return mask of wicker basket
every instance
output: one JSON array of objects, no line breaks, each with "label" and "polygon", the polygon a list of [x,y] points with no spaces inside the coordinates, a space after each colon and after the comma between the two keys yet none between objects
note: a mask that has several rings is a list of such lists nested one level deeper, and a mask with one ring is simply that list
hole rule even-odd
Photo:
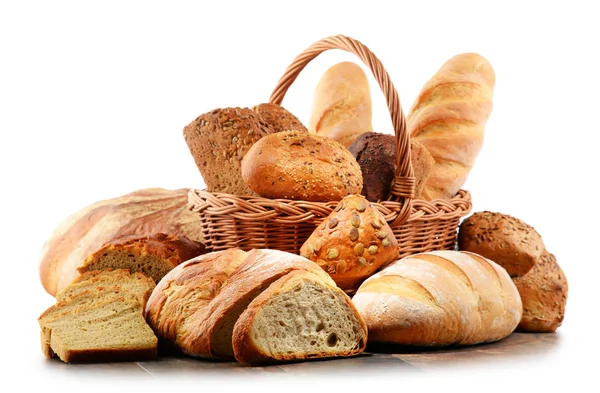
[{"label": "wicker basket", "polygon": [[[395,132],[397,151],[397,169],[388,200],[373,204],[384,216],[398,240],[400,256],[441,249],[454,249],[460,219],[471,211],[471,194],[461,189],[453,199],[431,201],[413,200],[415,182],[410,156],[410,145],[404,116],[397,93],[388,74],[378,59],[368,48],[358,41],[344,36],[333,36],[316,42],[299,55],[288,68],[271,95],[270,103],[281,104],[286,92],[303,68],[320,53],[332,49],[341,49],[355,54],[369,67],[385,96]],[[209,250],[214,251],[236,247],[246,250],[257,248],[270,248],[296,253],[322,220],[330,214],[338,202],[314,202],[231,195],[224,193],[212,193],[205,190],[191,189],[188,196],[188,207],[199,214],[204,242]]]}]

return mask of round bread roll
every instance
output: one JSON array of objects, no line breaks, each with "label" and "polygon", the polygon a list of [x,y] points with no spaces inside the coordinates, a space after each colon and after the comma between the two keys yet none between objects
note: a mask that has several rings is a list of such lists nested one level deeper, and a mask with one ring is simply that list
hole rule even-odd
[{"label": "round bread roll", "polygon": [[533,227],[514,217],[504,214],[487,211],[475,213],[463,221],[459,227],[458,240],[458,246],[460,250],[469,251],[483,256],[494,261],[506,269],[511,277],[522,276],[532,269],[536,262],[542,257],[546,249],[541,237]]},{"label": "round bread roll", "polygon": [[546,252],[536,263],[534,267],[524,276],[512,279],[520,293],[523,304],[523,316],[517,330],[528,332],[553,332],[561,325],[564,318],[568,292],[568,284],[564,273],[558,264],[554,255]]},{"label": "round bread roll", "polygon": [[358,164],[350,152],[340,144],[330,139],[316,135],[297,131],[285,131],[263,137],[251,147],[242,161],[241,175],[244,181],[252,191],[263,197],[275,199],[288,199],[320,202],[331,201],[338,201],[350,194],[360,194],[362,187],[362,175]]}]

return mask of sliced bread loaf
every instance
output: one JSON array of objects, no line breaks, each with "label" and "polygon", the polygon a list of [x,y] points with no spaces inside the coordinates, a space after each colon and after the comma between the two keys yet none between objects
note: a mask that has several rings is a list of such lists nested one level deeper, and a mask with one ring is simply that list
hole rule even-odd
[{"label": "sliced bread loaf", "polygon": [[146,302],[155,285],[153,280],[140,273],[131,274],[127,269],[94,271],[84,274],[58,295],[58,302],[43,313],[38,320],[41,330],[42,351],[48,358],[57,357],[68,363],[111,361],[127,361],[151,359],[157,356],[157,338],[144,319],[143,313]]},{"label": "sliced bread loaf", "polygon": [[348,296],[334,284],[311,272],[298,270],[292,272],[277,280],[251,302],[249,306],[238,319],[233,334],[233,348],[236,359],[240,362],[249,364],[319,358],[350,356],[360,353],[365,349],[367,341],[367,327]]},{"label": "sliced bread loaf", "polygon": [[184,237],[179,237],[162,233],[157,233],[150,235],[130,235],[111,240],[105,244],[98,250],[89,256],[78,269],[79,273],[110,268],[117,269],[127,269],[132,272],[141,272],[150,277],[157,283],[164,275],[176,266],[205,252],[205,248],[203,244]]}]

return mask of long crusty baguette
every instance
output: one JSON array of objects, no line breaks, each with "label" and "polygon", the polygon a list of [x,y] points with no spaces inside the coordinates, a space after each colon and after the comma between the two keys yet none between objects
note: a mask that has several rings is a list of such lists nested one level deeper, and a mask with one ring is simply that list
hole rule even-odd
[{"label": "long crusty baguette", "polygon": [[295,270],[309,271],[318,276],[323,281],[335,285],[329,275],[316,264],[300,256],[276,250],[254,250],[247,252],[235,249],[210,253],[177,266],[164,277],[153,292],[146,306],[146,318],[160,339],[170,341],[184,353],[190,356],[233,360],[232,335],[236,321],[249,304],[272,283],[281,277]]},{"label": "long crusty baguette", "polygon": [[341,62],[328,69],[321,78],[314,92],[313,103],[308,128],[310,132],[333,139],[348,148],[360,133],[372,131],[372,109],[370,89],[367,77],[361,67],[351,62]]},{"label": "long crusty baguette", "polygon": [[522,304],[517,290],[506,271],[494,262],[473,253],[453,251],[435,251],[406,257],[393,263],[364,282],[353,297],[353,301],[367,324],[370,342],[425,346],[461,345],[495,341],[506,337],[517,327],[522,315]]},{"label": "long crusty baguette", "polygon": [[473,53],[459,54],[448,60],[425,85],[419,94],[407,117],[407,129],[411,137],[426,147],[435,160],[435,164],[422,192],[422,198],[427,200],[452,198],[464,184],[482,146],[484,138],[484,127],[492,110],[492,98],[495,81],[495,74],[489,62],[480,55]]}]

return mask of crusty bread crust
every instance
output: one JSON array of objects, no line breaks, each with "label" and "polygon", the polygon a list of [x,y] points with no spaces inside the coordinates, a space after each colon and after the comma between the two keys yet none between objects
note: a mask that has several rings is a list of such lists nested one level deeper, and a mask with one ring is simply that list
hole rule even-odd
[{"label": "crusty bread crust", "polygon": [[292,130],[305,132],[309,132],[307,129],[297,117],[281,106],[273,103],[263,103],[252,107],[252,110],[258,114],[273,130],[273,132],[278,132]]},{"label": "crusty bread crust", "polygon": [[[236,360],[246,364],[255,364],[279,362],[296,360],[354,356],[364,351],[367,343],[367,326],[349,297],[331,281],[323,280],[322,276],[309,271],[297,270],[283,276],[273,283],[269,287],[253,300],[237,321],[233,334],[233,348]],[[253,323],[266,303],[276,295],[289,291],[293,291],[295,287],[309,281],[322,286],[324,290],[332,291],[345,300],[345,304],[351,311],[351,315],[340,315],[339,318],[353,318],[360,324],[362,331],[362,336],[356,349],[347,351],[325,352],[287,353],[273,356],[262,351],[256,344],[252,336]]]},{"label": "crusty bread crust", "polygon": [[369,331],[369,341],[374,342],[424,346],[465,345],[499,340],[509,335],[517,326],[522,316],[523,306],[517,289],[504,269],[493,262],[473,253],[453,251],[435,251],[406,257],[393,263],[364,282],[353,297],[353,301],[367,324]]}]

